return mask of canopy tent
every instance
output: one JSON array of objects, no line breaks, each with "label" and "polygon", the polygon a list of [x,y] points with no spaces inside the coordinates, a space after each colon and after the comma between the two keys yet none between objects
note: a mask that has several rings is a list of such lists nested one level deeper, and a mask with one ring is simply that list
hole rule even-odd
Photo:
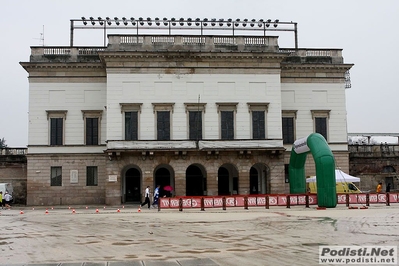
[{"label": "canopy tent", "polygon": [[[343,171],[336,169],[335,172],[336,182],[360,182],[360,178],[352,176],[343,172]],[[311,183],[316,182],[316,176],[312,176],[312,177],[306,179],[306,181],[307,183]]]}]

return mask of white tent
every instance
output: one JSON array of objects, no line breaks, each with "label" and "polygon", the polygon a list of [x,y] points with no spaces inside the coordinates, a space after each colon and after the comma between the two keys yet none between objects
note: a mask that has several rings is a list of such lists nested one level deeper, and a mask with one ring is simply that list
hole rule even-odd
[{"label": "white tent", "polygon": [[[336,182],[360,182],[360,178],[352,176],[343,172],[343,171],[337,169],[335,170]],[[312,176],[312,177],[306,179],[307,184],[308,183],[311,183],[316,182],[316,176]]]}]

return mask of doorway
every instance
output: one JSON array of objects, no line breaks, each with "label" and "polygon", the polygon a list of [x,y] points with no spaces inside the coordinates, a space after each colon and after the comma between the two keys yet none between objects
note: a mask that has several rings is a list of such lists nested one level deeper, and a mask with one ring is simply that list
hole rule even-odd
[{"label": "doorway", "polygon": [[141,201],[141,192],[140,194],[141,188],[140,181],[141,177],[140,172],[137,168],[131,168],[126,171],[125,177],[124,202],[128,203],[139,202]]},{"label": "doorway", "polygon": [[206,185],[206,178],[203,174],[200,167],[196,165],[191,165],[187,168],[186,173],[186,196],[202,196],[206,195],[207,186]]}]

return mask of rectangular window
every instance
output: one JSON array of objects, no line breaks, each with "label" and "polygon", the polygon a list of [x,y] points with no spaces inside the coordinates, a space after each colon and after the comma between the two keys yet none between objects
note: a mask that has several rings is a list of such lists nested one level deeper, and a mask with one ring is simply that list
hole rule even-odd
[{"label": "rectangular window", "polygon": [[63,118],[50,118],[50,145],[63,145]]},{"label": "rectangular window", "polygon": [[87,166],[86,173],[86,186],[97,186],[98,184],[98,173],[97,166]]},{"label": "rectangular window", "polygon": [[221,139],[224,140],[230,140],[234,139],[234,111],[221,111]]},{"label": "rectangular window", "polygon": [[327,141],[327,118],[325,117],[315,117],[315,132],[321,134]]},{"label": "rectangular window", "polygon": [[51,186],[62,186],[62,167],[51,167]]},{"label": "rectangular window", "polygon": [[263,111],[252,111],[252,125],[253,135],[253,139],[265,139],[265,112]]},{"label": "rectangular window", "polygon": [[294,139],[294,117],[282,117],[282,126],[283,140],[283,144],[293,144],[295,140]]},{"label": "rectangular window", "polygon": [[128,140],[133,141],[138,140],[138,113],[137,111],[134,111],[130,112],[125,112],[125,140]]},{"label": "rectangular window", "polygon": [[99,119],[97,118],[91,118],[87,117],[86,120],[86,145],[98,145],[98,136],[99,130],[98,123]]},{"label": "rectangular window", "polygon": [[202,111],[189,111],[189,139],[192,140],[198,140],[202,139]]},{"label": "rectangular window", "polygon": [[289,181],[289,164],[285,164],[284,166],[285,172],[285,183],[289,183],[290,179]]},{"label": "rectangular window", "polygon": [[170,140],[170,111],[157,111],[157,140]]}]

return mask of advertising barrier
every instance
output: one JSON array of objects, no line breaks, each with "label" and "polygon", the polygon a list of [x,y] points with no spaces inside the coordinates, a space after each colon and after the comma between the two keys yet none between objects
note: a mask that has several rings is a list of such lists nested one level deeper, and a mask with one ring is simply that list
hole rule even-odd
[{"label": "advertising barrier", "polygon": [[[264,207],[267,209],[273,206],[286,206],[288,209],[291,206],[302,205],[308,207],[311,205],[317,205],[317,194],[264,194],[262,195],[245,195],[223,196],[198,196],[192,197],[186,196],[182,197],[164,198],[159,198],[160,209],[179,209],[179,210],[195,208],[201,208],[201,210],[208,208],[224,208],[241,207],[247,209],[250,207]],[[345,204],[348,206],[351,204],[360,204],[369,206],[369,204],[385,204],[388,206],[392,203],[399,203],[399,193],[362,193],[358,194],[337,194],[337,204]]]}]

